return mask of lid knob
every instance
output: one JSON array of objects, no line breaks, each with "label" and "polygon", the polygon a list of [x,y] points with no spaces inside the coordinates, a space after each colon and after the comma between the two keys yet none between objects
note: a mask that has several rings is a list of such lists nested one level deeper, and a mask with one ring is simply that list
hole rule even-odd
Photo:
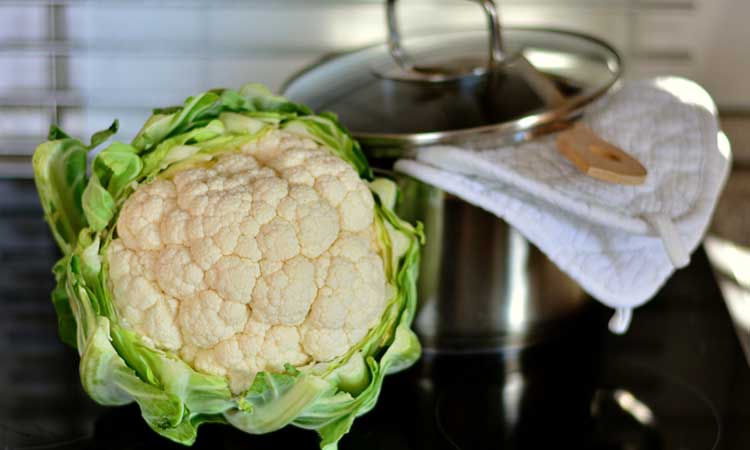
[{"label": "lid knob", "polygon": [[480,4],[486,16],[490,35],[488,60],[486,66],[478,65],[472,62],[468,64],[459,62],[428,66],[416,64],[409,56],[402,46],[396,11],[396,0],[386,0],[386,18],[388,29],[388,49],[399,70],[380,74],[385,77],[398,80],[439,82],[453,80],[471,75],[479,75],[492,71],[507,58],[504,51],[499,16],[494,0],[468,0]]}]

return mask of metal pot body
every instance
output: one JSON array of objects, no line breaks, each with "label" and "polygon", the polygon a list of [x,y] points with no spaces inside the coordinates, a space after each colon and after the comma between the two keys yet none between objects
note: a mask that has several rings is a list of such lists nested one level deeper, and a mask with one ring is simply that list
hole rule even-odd
[{"label": "metal pot body", "polygon": [[510,346],[523,346],[552,335],[589,304],[588,298],[580,287],[552,263],[543,253],[530,243],[514,228],[492,214],[434,187],[408,177],[395,175],[403,192],[396,212],[406,220],[423,222],[427,238],[422,254],[418,288],[419,304],[415,327],[427,352],[480,352],[506,349]]}]

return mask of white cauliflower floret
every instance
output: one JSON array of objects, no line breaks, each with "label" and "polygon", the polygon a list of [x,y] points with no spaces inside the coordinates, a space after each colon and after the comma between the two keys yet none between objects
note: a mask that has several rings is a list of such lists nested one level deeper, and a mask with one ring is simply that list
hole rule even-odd
[{"label": "white cauliflower floret", "polygon": [[202,372],[228,377],[234,393],[248,388],[258,370],[282,371],[284,364],[300,365],[333,360],[361,340],[380,318],[386,305],[387,286],[382,257],[375,238],[374,203],[370,190],[348,163],[334,156],[313,141],[277,130],[235,152],[220,155],[212,166],[185,169],[169,179],[159,179],[139,187],[124,204],[117,223],[117,234],[108,251],[110,285],[116,309],[126,325],[137,331],[156,347],[173,352]]}]

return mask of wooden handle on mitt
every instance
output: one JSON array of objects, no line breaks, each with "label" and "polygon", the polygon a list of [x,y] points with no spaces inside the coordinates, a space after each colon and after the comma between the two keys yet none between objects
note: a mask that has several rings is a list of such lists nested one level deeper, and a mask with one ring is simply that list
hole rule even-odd
[{"label": "wooden handle on mitt", "polygon": [[580,170],[593,178],[612,183],[632,185],[638,185],[644,182],[648,172],[641,163],[619,148],[604,140],[588,127],[581,123],[576,123],[573,127],[560,133],[557,138],[557,150],[562,154]]}]

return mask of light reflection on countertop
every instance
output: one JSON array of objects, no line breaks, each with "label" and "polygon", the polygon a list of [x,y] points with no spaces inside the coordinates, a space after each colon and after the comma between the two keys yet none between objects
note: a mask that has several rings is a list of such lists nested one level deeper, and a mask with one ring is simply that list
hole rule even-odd
[{"label": "light reflection on countertop", "polygon": [[705,240],[704,245],[710,262],[713,268],[721,291],[736,330],[738,337],[746,358],[750,365],[750,247],[741,246],[725,239],[714,236],[708,236]]}]

